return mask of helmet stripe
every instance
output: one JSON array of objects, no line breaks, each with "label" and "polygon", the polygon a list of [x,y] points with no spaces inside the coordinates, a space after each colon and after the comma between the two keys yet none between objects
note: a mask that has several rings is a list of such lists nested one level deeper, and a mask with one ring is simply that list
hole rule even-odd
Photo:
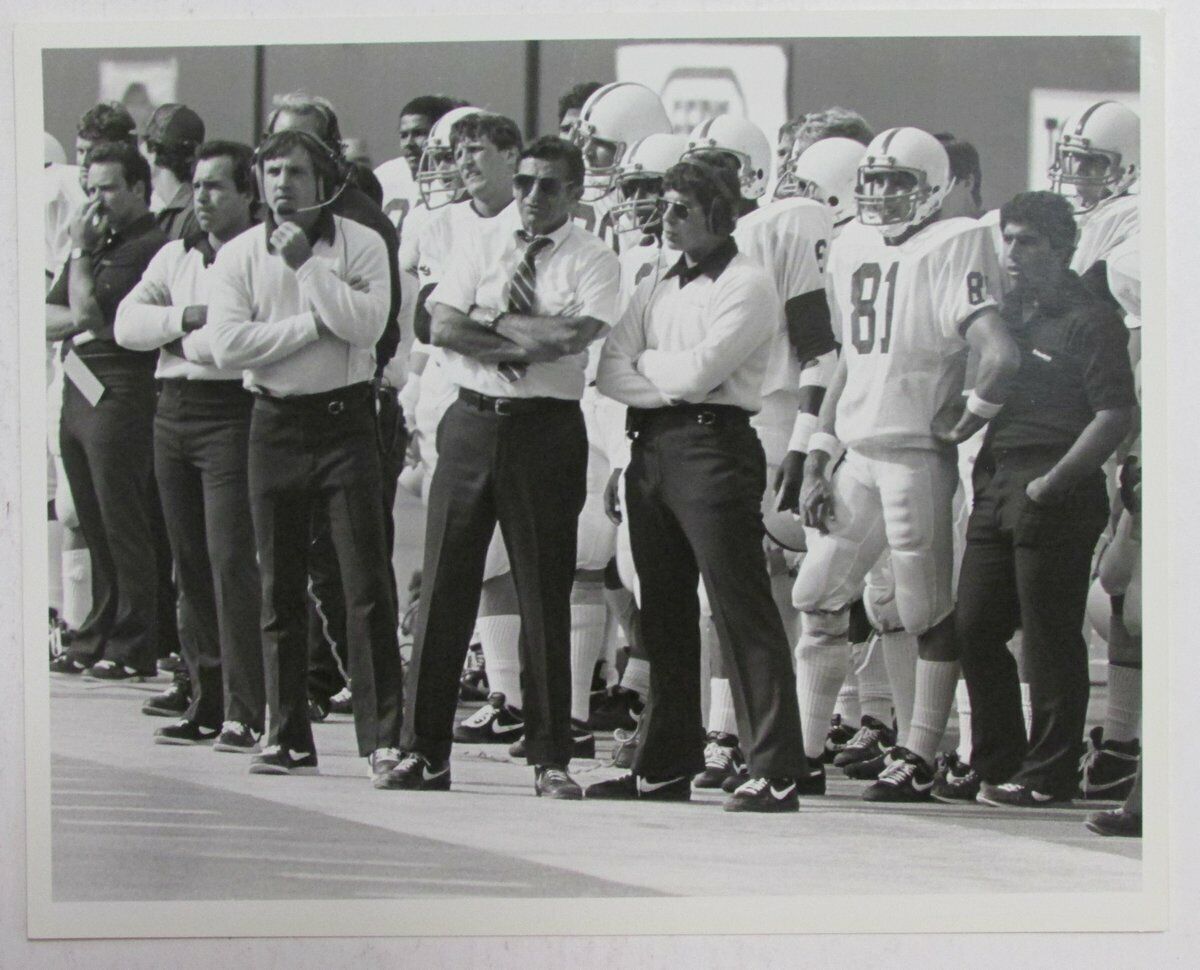
[{"label": "helmet stripe", "polygon": [[898,127],[897,128],[893,128],[884,133],[884,139],[880,147],[880,151],[884,154],[888,153],[892,140],[902,129]]},{"label": "helmet stripe", "polygon": [[620,87],[631,85],[636,82],[623,81],[617,81],[608,83],[595,91],[588,99],[588,101],[583,107],[589,111],[587,113],[581,112],[585,118],[605,96],[612,91]]},{"label": "helmet stripe", "polygon": [[1107,105],[1117,103],[1112,101],[1101,101],[1091,106],[1081,115],[1074,134],[1078,136],[1082,135],[1085,127],[1092,114],[1101,107]]}]

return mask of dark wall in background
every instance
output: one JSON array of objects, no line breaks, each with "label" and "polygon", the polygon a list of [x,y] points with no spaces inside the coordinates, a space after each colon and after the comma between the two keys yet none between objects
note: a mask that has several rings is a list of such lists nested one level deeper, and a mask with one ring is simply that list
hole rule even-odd
[{"label": "dark wall in background", "polygon": [[[792,115],[837,103],[860,110],[877,129],[907,123],[937,131],[948,130],[977,144],[983,158],[985,202],[993,206],[1026,186],[1029,93],[1035,87],[1107,90],[1138,89],[1137,44],[1121,38],[908,38],[868,39],[812,38],[783,42],[789,52],[789,104]],[[338,109],[345,136],[365,137],[376,164],[393,155],[397,111],[406,99],[421,93],[448,92],[525,121],[525,46],[522,42],[448,43],[274,46],[265,48],[265,93],[268,106],[273,94],[300,88],[330,97]],[[96,100],[101,59],[149,60],[172,55],[180,60],[179,97],[201,112],[212,135],[255,141],[253,48],[209,48],[48,51],[44,63],[46,126],[70,150],[76,117]],[[557,96],[579,80],[614,80],[616,40],[546,41],[540,44],[539,130],[554,131]]]}]

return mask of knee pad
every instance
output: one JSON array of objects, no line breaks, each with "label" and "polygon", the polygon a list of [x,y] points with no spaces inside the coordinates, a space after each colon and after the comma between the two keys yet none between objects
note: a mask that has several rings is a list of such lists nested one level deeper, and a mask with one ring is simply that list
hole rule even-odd
[{"label": "knee pad", "polygon": [[859,547],[856,542],[831,534],[817,537],[815,531],[810,536],[810,549],[801,561],[792,592],[793,607],[805,612],[839,610],[844,610],[849,602],[830,602],[831,595],[837,595],[836,585],[838,581],[830,576],[846,572],[839,565],[848,562],[852,563],[857,557]]},{"label": "knee pad", "polygon": [[1103,589],[1098,578],[1092,582],[1088,592],[1086,614],[1089,623],[1094,631],[1106,642],[1110,642],[1111,632],[1112,606],[1110,597]]},{"label": "knee pad", "polygon": [[810,654],[846,645],[849,622],[849,613],[848,609],[833,611],[821,611],[803,612],[801,616],[801,633],[796,652],[797,661]]},{"label": "knee pad", "polygon": [[598,570],[604,568],[612,558],[616,550],[616,527],[604,513],[601,499],[589,494],[578,520],[576,565],[578,569]]},{"label": "knee pad", "polygon": [[520,613],[515,583],[510,572],[485,580],[482,586],[479,612],[479,617],[494,616],[514,616]]},{"label": "knee pad", "polygon": [[905,629],[901,622],[894,587],[868,586],[864,592],[863,605],[870,624],[877,632],[884,633],[896,632]]},{"label": "knee pad", "polygon": [[617,571],[623,586],[632,592],[639,606],[640,604],[640,587],[634,563],[629,538],[627,518],[617,530],[616,555]]},{"label": "knee pad", "polygon": [[570,597],[571,606],[605,606],[605,592],[603,582],[596,580],[581,580],[577,578],[572,586]]},{"label": "knee pad", "polygon": [[893,549],[891,553],[895,587],[895,605],[900,627],[910,633],[917,635],[924,633],[947,616],[951,608],[949,590],[942,590],[938,565],[935,561],[934,551],[929,549],[917,551],[900,551]]}]

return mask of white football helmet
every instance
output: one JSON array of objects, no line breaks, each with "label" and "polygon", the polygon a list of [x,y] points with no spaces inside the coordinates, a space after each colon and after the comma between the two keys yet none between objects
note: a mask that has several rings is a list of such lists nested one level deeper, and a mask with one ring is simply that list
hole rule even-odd
[{"label": "white football helmet", "polygon": [[701,123],[689,135],[687,155],[718,151],[732,156],[738,161],[738,175],[743,199],[754,200],[762,197],[766,191],[774,152],[769,141],[760,128],[748,119],[727,115],[721,115]]},{"label": "white football helmet", "polygon": [[48,166],[52,164],[66,164],[66,154],[61,144],[54,136],[47,132],[44,132],[44,165]]},{"label": "white football helmet", "polygon": [[[595,202],[607,195],[614,187],[619,165],[630,146],[652,134],[671,132],[672,126],[660,98],[649,87],[633,82],[613,82],[600,87],[586,101],[571,133],[571,140],[581,148],[585,162],[584,192],[581,201]],[[598,151],[612,158],[607,164],[597,164],[589,159]]]},{"label": "white football helmet", "polygon": [[798,154],[789,156],[775,192],[775,198],[802,197],[814,199],[831,207],[835,226],[854,217],[856,213],[855,190],[859,165],[866,150],[861,143],[849,138],[831,137],[817,141]]},{"label": "white football helmet", "polygon": [[1125,105],[1110,100],[1094,104],[1064,124],[1055,147],[1055,157],[1049,172],[1053,191],[1071,197],[1079,211],[1088,210],[1104,198],[1129,192],[1138,178],[1140,162],[1140,123],[1138,115]]},{"label": "white football helmet", "polygon": [[886,238],[895,237],[924,222],[938,211],[952,184],[949,159],[944,147],[933,135],[913,127],[891,128],[876,136],[866,148],[858,169],[855,196],[858,220],[865,225],[877,227]]},{"label": "white football helmet", "polygon": [[662,194],[662,180],[667,170],[678,162],[686,150],[687,138],[682,134],[654,133],[631,145],[618,167],[616,182],[620,201],[614,203],[609,211],[617,233],[636,231],[649,232],[661,225],[661,211],[658,204]]},{"label": "white football helmet", "polygon": [[415,177],[422,200],[428,209],[432,210],[449,204],[459,199],[464,191],[461,179],[455,166],[453,149],[450,143],[450,132],[454,123],[473,114],[480,113],[481,109],[468,106],[450,110],[433,125],[422,152]]}]

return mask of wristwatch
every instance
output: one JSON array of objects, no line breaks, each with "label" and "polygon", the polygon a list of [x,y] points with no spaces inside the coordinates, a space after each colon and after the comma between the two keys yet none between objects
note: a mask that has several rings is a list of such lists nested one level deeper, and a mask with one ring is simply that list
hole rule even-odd
[{"label": "wristwatch", "polygon": [[70,259],[73,260],[79,259],[86,255],[86,250],[81,247],[73,247],[70,252]]},{"label": "wristwatch", "polygon": [[492,310],[481,322],[490,332],[495,332],[498,326],[499,321],[504,315],[504,310]]}]

